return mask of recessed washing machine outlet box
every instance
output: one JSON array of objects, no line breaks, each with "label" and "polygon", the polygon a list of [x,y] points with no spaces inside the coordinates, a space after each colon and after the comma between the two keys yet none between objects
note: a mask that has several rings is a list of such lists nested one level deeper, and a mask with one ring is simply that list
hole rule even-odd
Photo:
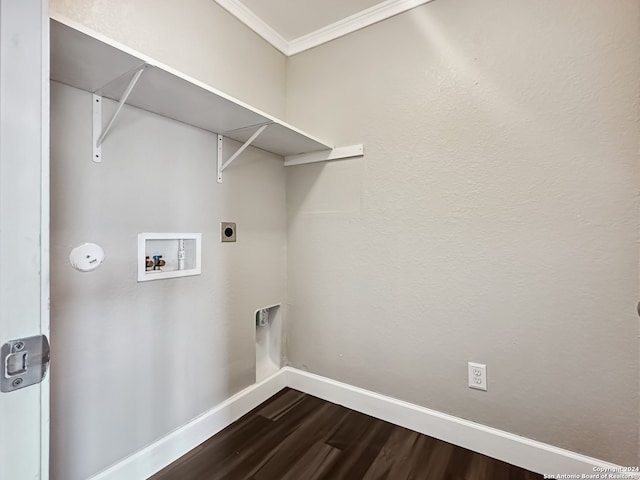
[{"label": "recessed washing machine outlet box", "polygon": [[201,233],[139,233],[138,238],[138,282],[196,275],[201,274]]},{"label": "recessed washing machine outlet box", "polygon": [[236,242],[236,222],[221,222],[221,242]]}]

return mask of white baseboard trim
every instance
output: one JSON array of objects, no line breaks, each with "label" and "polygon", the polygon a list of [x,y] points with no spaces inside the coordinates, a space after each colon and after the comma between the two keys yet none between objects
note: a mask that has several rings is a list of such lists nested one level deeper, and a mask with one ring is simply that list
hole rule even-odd
[{"label": "white baseboard trim", "polygon": [[270,377],[241,391],[207,412],[152,444],[93,476],[88,480],[120,480],[145,479],[152,475],[182,456],[256,407],[286,386],[286,372],[281,370]]},{"label": "white baseboard trim", "polygon": [[[460,446],[535,472],[548,475],[577,474],[620,473],[619,466],[560,448],[389,397],[290,367],[284,367],[272,376],[240,392],[209,411],[154,443],[93,476],[88,480],[126,480],[147,478],[168,465],[241,417],[285,387],[289,387],[360,412]],[[626,478],[640,478],[629,474]]]},{"label": "white baseboard trim", "polygon": [[287,387],[292,388],[357,411],[503,461],[544,475],[571,474],[597,474],[601,472],[620,472],[619,466],[557,447],[523,437],[389,397],[313,374],[289,367],[285,367]]}]

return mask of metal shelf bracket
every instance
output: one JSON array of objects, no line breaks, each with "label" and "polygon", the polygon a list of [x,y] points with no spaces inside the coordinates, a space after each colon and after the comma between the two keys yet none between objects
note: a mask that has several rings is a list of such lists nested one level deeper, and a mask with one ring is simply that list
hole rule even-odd
[{"label": "metal shelf bracket", "polygon": [[329,150],[308,153],[288,156],[284,157],[284,166],[286,167],[311,163],[345,159],[362,156],[364,155],[364,146],[360,144],[350,146],[340,147]]},{"label": "metal shelf bracket", "polygon": [[94,93],[92,97],[93,113],[93,155],[92,160],[99,164],[102,160],[101,146],[132,91],[145,69],[145,67],[140,67],[135,73],[122,96],[116,109],[112,117],[103,130],[102,127],[102,103],[103,97]]},{"label": "metal shelf bracket", "polygon": [[219,134],[217,136],[217,144],[218,148],[217,157],[217,179],[218,183],[222,183],[222,172],[261,134],[267,128],[269,124],[264,124],[233,154],[227,161],[223,163],[222,157],[223,149],[223,135]]}]

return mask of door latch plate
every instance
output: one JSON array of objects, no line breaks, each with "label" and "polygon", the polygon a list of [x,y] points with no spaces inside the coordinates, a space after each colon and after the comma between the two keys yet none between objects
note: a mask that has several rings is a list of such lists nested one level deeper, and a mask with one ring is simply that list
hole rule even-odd
[{"label": "door latch plate", "polygon": [[6,343],[0,348],[0,357],[2,360],[2,371],[0,374],[0,391],[4,393],[14,391],[35,384],[40,383],[45,377],[48,369],[50,358],[50,350],[48,341],[46,336],[40,335],[31,337],[13,340]]}]

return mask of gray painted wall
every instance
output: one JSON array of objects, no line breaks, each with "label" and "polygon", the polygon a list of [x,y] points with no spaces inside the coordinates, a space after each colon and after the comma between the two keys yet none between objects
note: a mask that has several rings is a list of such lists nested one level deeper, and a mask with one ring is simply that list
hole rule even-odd
[{"label": "gray painted wall", "polygon": [[[288,356],[293,366],[498,428],[625,465],[638,463],[638,319],[635,309],[638,294],[637,201],[639,136],[640,6],[636,0],[610,2],[576,0],[554,1],[451,0],[434,2],[291,58],[288,64],[287,120],[338,145],[365,143],[365,159],[287,168],[288,246]],[[467,388],[467,361],[487,363],[488,393]]]},{"label": "gray painted wall", "polygon": [[[128,107],[104,143],[102,165],[91,163],[91,109],[89,94],[56,83],[52,84],[51,147],[51,235],[52,361],[51,418],[51,480],[84,479],[155,441],[231,396],[255,381],[255,335],[253,310],[283,301],[285,284],[285,179],[281,158],[250,148],[226,171],[223,185],[216,183],[216,138],[212,134]],[[111,2],[52,0],[50,13],[71,19],[276,116],[284,115],[285,57],[210,0]],[[202,276],[141,283],[136,283],[136,233],[143,232],[203,232]],[[92,274],[73,272],[67,261],[70,248],[89,240],[101,244],[106,252],[106,263]],[[238,243],[219,244],[219,221],[238,222]],[[227,153],[239,145],[225,141]]]},{"label": "gray painted wall", "polygon": [[[288,244],[288,351],[294,366],[493,426],[623,464],[638,462],[638,323],[634,311],[637,294],[638,76],[638,2],[452,0],[435,2],[307,52],[287,60],[210,0],[111,2],[53,0],[51,9],[280,117],[284,111],[287,84],[287,120],[337,144],[365,143],[366,159],[288,168],[286,228],[282,160],[252,149],[232,165],[222,186],[215,184],[215,138],[207,133],[129,108],[105,144],[103,165],[90,163],[90,113],[88,94],[53,83],[52,109],[52,480],[83,478],[140,449],[254,381],[253,309],[278,302],[284,294],[285,240]],[[203,276],[138,284],[135,280],[135,239],[138,231],[203,231]],[[104,245],[107,263],[91,275],[71,271],[66,259],[70,248],[88,240]],[[489,392],[483,393],[466,388],[466,361],[488,363]],[[240,242],[232,246],[218,244],[218,221],[237,220]],[[190,368],[183,367],[190,354],[200,361]]]},{"label": "gray painted wall", "polygon": [[[51,479],[56,480],[84,479],[166,435],[255,381],[255,332],[253,312],[258,308],[283,302],[285,282],[285,176],[281,158],[250,148],[226,170],[223,185],[216,183],[216,135],[127,106],[103,146],[103,164],[91,162],[91,94],[52,82],[51,129],[51,300],[52,365],[51,370]],[[141,232],[203,232],[202,272],[201,276],[137,283],[137,234]],[[93,273],[78,273],[67,263],[70,249],[85,242],[98,242],[106,252],[105,263]],[[220,244],[219,221],[237,221],[238,242],[234,244]],[[114,102],[105,102],[105,119],[113,110]],[[227,152],[239,145],[227,142]]]}]

